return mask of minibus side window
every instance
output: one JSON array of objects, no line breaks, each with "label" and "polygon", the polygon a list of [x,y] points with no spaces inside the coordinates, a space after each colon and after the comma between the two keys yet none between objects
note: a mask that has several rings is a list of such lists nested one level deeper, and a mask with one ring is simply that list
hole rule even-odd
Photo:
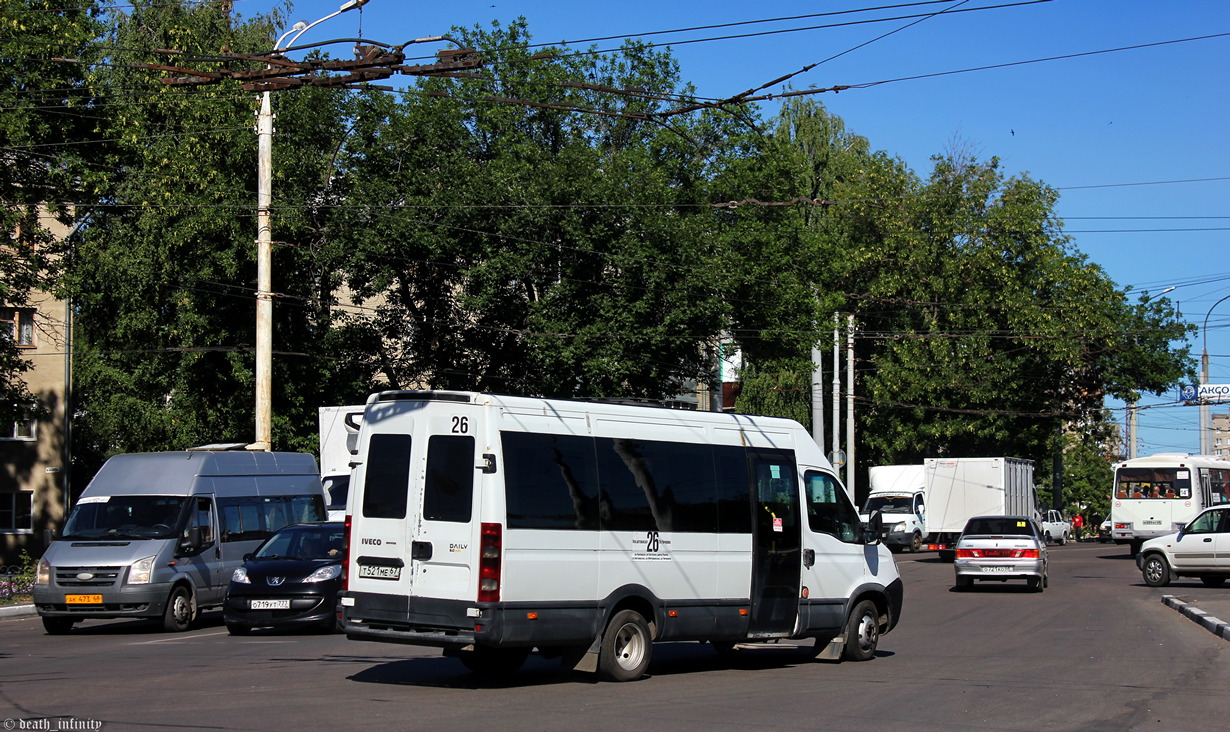
[{"label": "minibus side window", "polygon": [[598,530],[598,490],[594,441],[587,437],[516,432],[501,432],[506,497],[507,525],[509,529],[555,529]]},{"label": "minibus side window", "polygon": [[836,479],[829,475],[808,470],[805,476],[808,520],[810,528],[814,532],[830,534],[843,541],[852,543],[860,541],[860,525],[857,513],[847,497],[845,490]]},{"label": "minibus side window", "polygon": [[363,492],[363,516],[370,518],[404,519],[407,514],[411,450],[411,436],[402,434],[377,434],[372,436],[369,445]]},{"label": "minibus side window", "polygon": [[718,528],[720,533],[752,534],[752,483],[749,476],[748,462],[744,448],[732,446],[713,446],[713,467],[716,479],[717,492]]},{"label": "minibus side window", "polygon": [[424,518],[430,520],[469,523],[472,514],[473,482],[475,471],[474,438],[468,436],[434,435],[429,438],[423,509]]}]

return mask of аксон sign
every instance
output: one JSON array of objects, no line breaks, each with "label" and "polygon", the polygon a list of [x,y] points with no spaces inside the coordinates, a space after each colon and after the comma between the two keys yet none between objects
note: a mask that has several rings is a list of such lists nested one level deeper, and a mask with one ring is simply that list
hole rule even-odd
[{"label": "\u0430\u043a\u0441\u043e\u043d sign", "polygon": [[1219,403],[1230,402],[1230,385],[1222,385],[1209,384],[1205,385],[1185,385],[1180,390],[1180,400],[1191,404],[1210,403]]}]

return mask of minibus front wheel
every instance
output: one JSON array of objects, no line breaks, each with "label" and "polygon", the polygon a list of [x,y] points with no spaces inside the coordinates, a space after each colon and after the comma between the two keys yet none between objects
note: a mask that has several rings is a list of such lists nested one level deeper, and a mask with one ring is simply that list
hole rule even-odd
[{"label": "minibus front wheel", "polygon": [[189,627],[194,617],[192,595],[189,589],[182,585],[178,585],[172,589],[168,599],[163,618],[163,629],[170,632],[179,632],[186,631]]}]

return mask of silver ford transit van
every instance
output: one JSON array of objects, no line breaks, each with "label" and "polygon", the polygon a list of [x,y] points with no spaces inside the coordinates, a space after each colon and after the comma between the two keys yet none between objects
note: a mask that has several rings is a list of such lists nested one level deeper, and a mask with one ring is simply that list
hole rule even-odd
[{"label": "silver ford transit van", "polygon": [[116,455],[106,462],[73,507],[63,529],[38,562],[33,599],[48,634],[66,634],[77,621],[93,618],[157,618],[170,631],[186,630],[202,609],[221,606],[233,570],[266,537],[287,524],[324,520],[326,511],[315,459],[310,454],[207,450]]}]

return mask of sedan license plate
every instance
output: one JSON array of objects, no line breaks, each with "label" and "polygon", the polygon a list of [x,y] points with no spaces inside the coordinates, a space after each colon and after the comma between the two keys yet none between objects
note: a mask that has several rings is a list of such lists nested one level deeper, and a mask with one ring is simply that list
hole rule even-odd
[{"label": "sedan license plate", "polygon": [[284,610],[290,608],[290,599],[277,599],[275,600],[249,600],[249,608],[252,610]]},{"label": "sedan license plate", "polygon": [[396,580],[400,578],[401,567],[389,566],[363,565],[361,563],[358,567],[357,577],[362,578]]},{"label": "sedan license plate", "polygon": [[65,602],[68,604],[103,604],[103,599],[101,594],[70,594],[65,596]]},{"label": "sedan license plate", "polygon": [[988,572],[992,573],[1001,572],[1008,572],[1012,569],[1008,566],[996,565],[992,565],[990,566],[983,566],[982,569],[983,572]]}]

